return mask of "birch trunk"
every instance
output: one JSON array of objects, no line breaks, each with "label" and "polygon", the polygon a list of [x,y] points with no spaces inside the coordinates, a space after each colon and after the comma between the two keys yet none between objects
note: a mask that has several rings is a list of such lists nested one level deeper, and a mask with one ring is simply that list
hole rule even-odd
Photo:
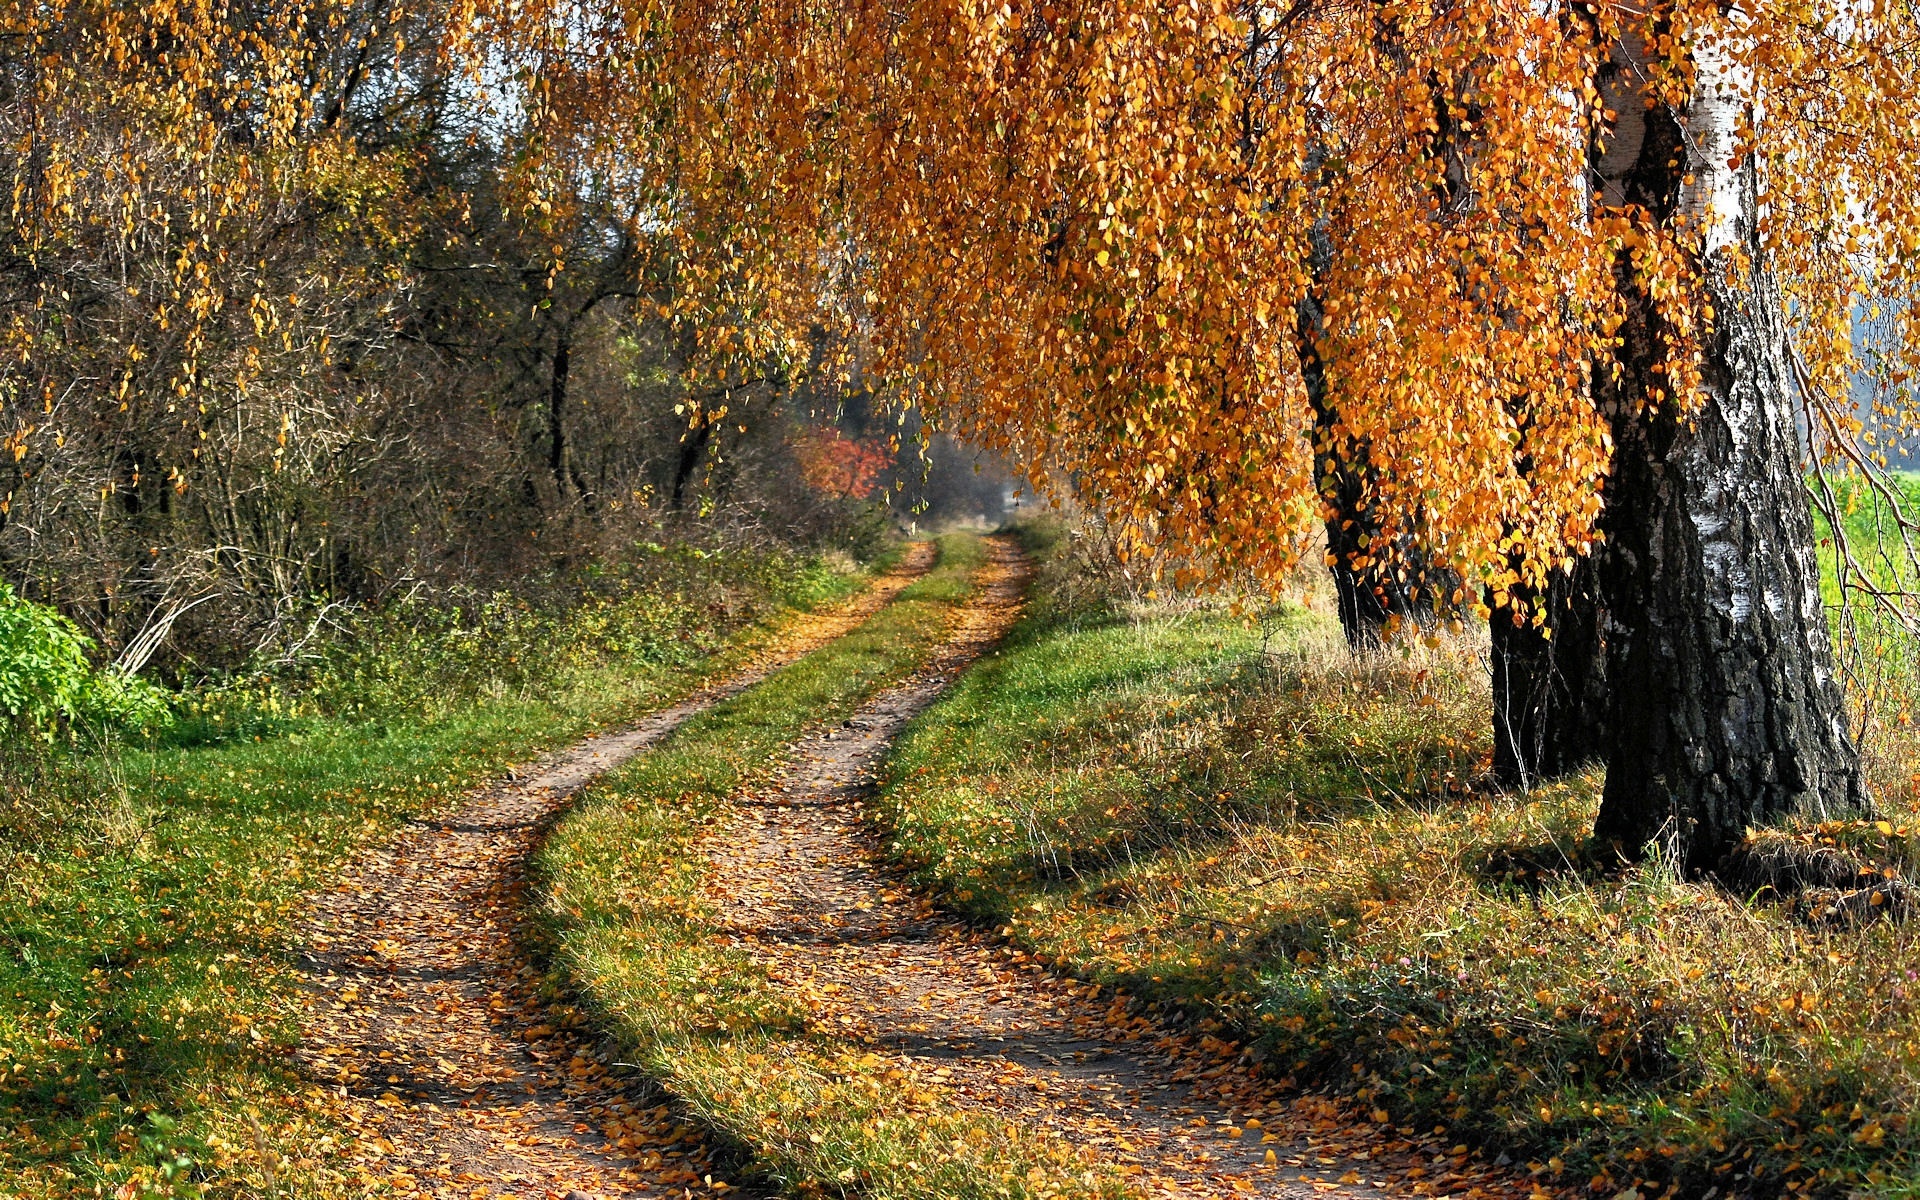
[{"label": "birch trunk", "polygon": [[1669,333],[1626,252],[1615,265],[1627,313],[1613,371],[1600,371],[1599,396],[1616,436],[1606,569],[1617,643],[1607,671],[1613,692],[1607,781],[1595,836],[1631,857],[1655,842],[1688,870],[1710,869],[1754,827],[1795,815],[1824,817],[1860,811],[1867,805],[1855,746],[1847,732],[1828,625],[1819,596],[1811,520],[1803,487],[1781,308],[1756,231],[1757,181],[1752,157],[1738,154],[1737,135],[1751,101],[1727,65],[1699,61],[1693,93],[1684,109],[1647,106],[1637,82],[1647,74],[1636,46],[1615,49],[1609,99],[1620,124],[1597,170],[1604,203],[1639,205],[1665,226],[1683,222],[1697,238],[1714,315],[1702,347],[1704,407],[1688,420],[1660,401]]},{"label": "birch trunk", "polygon": [[1511,609],[1495,609],[1489,620],[1495,779],[1504,786],[1527,789],[1606,756],[1609,700],[1607,672],[1608,614],[1598,559],[1591,555],[1553,576],[1545,595],[1534,595],[1516,588],[1517,598],[1544,613],[1545,623],[1538,626],[1529,618],[1516,625]]}]

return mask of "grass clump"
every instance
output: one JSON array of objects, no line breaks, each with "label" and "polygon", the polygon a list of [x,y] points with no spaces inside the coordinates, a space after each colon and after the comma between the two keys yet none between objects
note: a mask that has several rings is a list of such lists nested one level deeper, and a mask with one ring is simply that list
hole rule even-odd
[{"label": "grass clump", "polygon": [[979,539],[954,534],[942,539],[940,565],[862,627],[683,726],[669,741],[589,789],[555,831],[537,860],[549,950],[566,981],[619,1041],[623,1055],[653,1075],[705,1122],[751,1154],[753,1170],[797,1192],[911,1198],[1102,1194],[1103,1186],[1065,1152],[993,1117],[953,1109],[888,1061],[809,1022],[806,1011],[722,936],[701,893],[709,875],[700,844],[725,823],[729,796],[773,775],[783,749],[810,729],[846,718],[879,689],[910,674],[943,638],[953,611],[971,592],[969,577],[985,561]]},{"label": "grass clump", "polygon": [[[365,1182],[345,1176],[332,1109],[287,1070],[285,1050],[297,1037],[299,981],[287,959],[308,891],[325,884],[350,854],[389,835],[395,825],[548,748],[660,706],[772,633],[771,620],[791,602],[817,602],[852,591],[859,577],[848,570],[788,569],[785,581],[763,561],[714,557],[682,575],[581,604],[577,640],[563,610],[544,611],[536,634],[435,658],[430,636],[317,648],[314,662],[362,665],[312,670],[313,693],[275,676],[280,712],[234,702],[224,712],[254,715],[181,743],[64,754],[10,752],[0,769],[0,1087],[0,1197],[363,1195]],[[415,670],[434,683],[434,698],[394,687],[364,711],[323,697],[352,695],[352,678],[402,679]],[[614,644],[608,628],[678,630],[644,645]],[[547,657],[511,677],[494,666],[534,651]]]},{"label": "grass clump", "polygon": [[[1290,607],[1255,623],[1221,611],[1110,608],[1104,621],[1040,604],[1002,652],[963,678],[899,743],[877,808],[894,853],[922,887],[1071,971],[1166,1005],[1263,1060],[1275,1076],[1348,1094],[1376,1116],[1509,1151],[1561,1186],[1700,1194],[1920,1196],[1920,1129],[1907,1116],[1920,1104],[1920,949],[1911,923],[1834,924],[1676,875],[1656,860],[1628,871],[1590,860],[1587,837],[1598,801],[1598,771],[1522,796],[1492,794],[1478,785],[1489,759],[1483,659],[1471,643],[1448,640],[1354,660],[1325,620]],[[1909,840],[1920,826],[1910,793],[1883,794],[1888,821],[1794,829],[1781,836],[1841,847],[1878,870],[1910,871]]]},{"label": "grass clump", "polygon": [[[732,631],[766,611],[767,600],[803,609],[843,595],[858,572],[850,557],[803,556],[785,550],[709,549],[689,544],[641,543],[624,562],[588,564],[560,576],[530,580],[518,592],[462,590],[400,598],[379,608],[320,606],[282,621],[240,670],[210,672],[184,687],[177,701],[178,720],[164,741],[182,746],[288,732],[313,719],[348,720],[378,726],[382,721],[431,719],[504,697],[569,690],[576,677],[624,664],[652,669],[689,666],[718,650]],[[882,569],[893,561],[891,550],[869,566]]]}]

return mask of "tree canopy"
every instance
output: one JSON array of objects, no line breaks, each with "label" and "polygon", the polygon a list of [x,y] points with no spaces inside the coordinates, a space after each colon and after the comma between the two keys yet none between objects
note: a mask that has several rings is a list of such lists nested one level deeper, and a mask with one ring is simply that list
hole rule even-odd
[{"label": "tree canopy", "polygon": [[[30,258],[82,237],[154,244],[149,316],[181,342],[173,389],[218,375],[238,386],[288,352],[283,308],[302,301],[245,241],[300,195],[325,199],[343,241],[402,236],[412,204],[378,145],[332,136],[357,104],[397,118],[426,90],[464,92],[479,115],[452,136],[512,135],[519,150],[508,199],[553,236],[552,271],[567,267],[566,227],[586,198],[606,197],[640,241],[673,243],[673,279],[651,297],[692,322],[714,361],[807,356],[807,330],[837,324],[872,372],[955,428],[1014,453],[1036,473],[1211,566],[1275,576],[1293,562],[1317,498],[1294,309],[1311,292],[1325,311],[1313,345],[1341,411],[1319,439],[1366,448],[1383,536],[1416,530],[1437,560],[1499,596],[1512,575],[1533,584],[1592,539],[1610,436],[1589,392],[1621,321],[1616,256],[1650,281],[1671,335],[1669,386],[1645,401],[1697,405],[1696,342],[1714,315],[1700,285],[1723,193],[1664,225],[1600,178],[1605,158],[1623,153],[1620,106],[1671,104],[1701,88],[1731,97],[1732,125],[1686,133],[1756,167],[1762,246],[1789,313],[1806,423],[1822,456],[1867,456],[1911,415],[1920,255],[1914,7],[1887,3],[1658,4],[1092,2],[879,4],[863,0],[621,0],[595,5],[516,3],[381,5],[317,17],[298,6],[96,5],[81,16],[17,5],[10,35],[44,52],[14,61],[15,207]],[[10,315],[13,395],[58,385],[39,371],[62,284],[48,275]],[[314,268],[305,287],[377,301],[385,280],[344,261]],[[252,314],[255,337],[215,348],[203,329],[210,314],[239,305]],[[1863,371],[1877,386],[1867,432],[1853,401]]]},{"label": "tree canopy", "polygon": [[[1327,314],[1314,346],[1341,401],[1331,439],[1368,448],[1375,511],[1496,599],[1520,579],[1535,585],[1592,540],[1611,437],[1588,386],[1618,342],[1621,255],[1648,284],[1667,330],[1667,381],[1643,402],[1698,409],[1698,344],[1714,327],[1704,273],[1726,269],[1736,172],[1706,186],[1669,222],[1603,180],[1605,160],[1635,151],[1619,112],[1712,92],[1732,119],[1685,130],[1694,147],[1753,167],[1762,253],[1790,312],[1794,362],[1817,454],[1860,457],[1911,415],[1916,269],[1916,14],[1909,4],[1664,4],[1076,2],[884,4],[822,0],[649,2],[501,9],[499,26],[542,48],[541,90],[556,130],[593,129],[609,161],[655,145],[673,184],[668,220],[696,245],[705,283],[739,316],[843,322],[868,347],[872,367],[956,428],[1000,446],[1137,529],[1192,551],[1201,564],[1278,575],[1299,553],[1296,532],[1317,506],[1294,308],[1311,291]],[[1854,390],[1863,371],[1876,381],[1873,428],[1863,436]]]}]

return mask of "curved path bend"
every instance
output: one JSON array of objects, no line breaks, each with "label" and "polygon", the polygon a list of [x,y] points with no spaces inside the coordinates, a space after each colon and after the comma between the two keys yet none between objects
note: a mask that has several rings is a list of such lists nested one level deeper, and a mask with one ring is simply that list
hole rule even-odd
[{"label": "curved path bend", "polygon": [[[876,768],[903,727],[1011,627],[1019,612],[1027,565],[1008,540],[991,538],[992,556],[978,591],[927,666],[844,723],[800,740],[773,786],[737,799],[732,820],[708,841],[708,894],[734,939],[807,1006],[814,1020],[868,1041],[931,1090],[1059,1137],[1129,1178],[1134,1195],[1177,1197],[1526,1197],[1528,1181],[1439,1146],[1381,1151],[1392,1140],[1331,1105],[1283,1098],[1210,1040],[1171,1034],[944,917],[889,879],[861,814]],[[545,828],[580,787],[661,740],[684,721],[856,626],[932,565],[932,547],[921,544],[903,565],[845,606],[801,620],[765,659],[622,732],[586,740],[437,817],[417,819],[396,842],[364,855],[318,904],[305,958],[312,999],[300,1061],[360,1130],[364,1172],[402,1194],[496,1200],[605,1200],[727,1192],[701,1133],[675,1124],[674,1110],[643,1080],[611,1073],[587,1031],[541,1007],[532,993],[540,974],[516,950],[526,863]]]},{"label": "curved path bend", "polygon": [[919,1085],[1063,1139],[1129,1178],[1135,1195],[1176,1197],[1528,1196],[1531,1184],[1447,1148],[1381,1153],[1397,1134],[1372,1135],[1334,1105],[1284,1097],[1216,1043],[1169,1033],[951,920],[910,894],[887,874],[861,810],[875,770],[904,725],[934,701],[956,673],[999,639],[1018,616],[1026,568],[1011,544],[993,538],[994,556],[983,597],[965,610],[948,642],[920,674],[875,698],[843,726],[817,732],[796,745],[785,775],[756,795],[739,797],[733,818],[705,843],[712,865],[705,891],[735,941],[808,1009],[812,1020],[894,1056]]},{"label": "curved path bend", "polygon": [[316,903],[301,962],[310,986],[303,1041],[296,1053],[304,1073],[335,1096],[339,1115],[361,1132],[357,1149],[364,1178],[403,1195],[528,1200],[615,1200],[703,1191],[714,1169],[702,1136],[675,1123],[672,1110],[641,1082],[610,1073],[583,1030],[561,1027],[533,996],[539,973],[515,949],[526,864],[540,837],[571,796],[598,776],[658,743],[687,720],[859,625],[933,565],[933,546],[918,542],[901,565],[845,604],[795,619],[762,659],[619,732],[593,737],[513,773],[447,812],[414,819],[397,839],[361,856]]}]

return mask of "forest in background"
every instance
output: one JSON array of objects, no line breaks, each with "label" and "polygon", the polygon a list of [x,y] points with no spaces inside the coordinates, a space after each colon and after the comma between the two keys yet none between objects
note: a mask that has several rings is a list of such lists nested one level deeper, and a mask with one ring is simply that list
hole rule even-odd
[{"label": "forest in background", "polygon": [[857,379],[826,380],[806,359],[836,352],[825,344],[762,354],[730,378],[704,371],[693,327],[677,312],[671,240],[648,240],[617,180],[581,171],[561,195],[529,185],[524,80],[489,89],[448,48],[461,15],[453,9],[371,0],[312,10],[227,8],[206,21],[189,9],[89,10],[71,21],[20,9],[0,46],[0,155],[15,198],[0,220],[7,356],[0,372],[0,576],[17,599],[52,606],[92,642],[92,659],[171,684],[297,660],[369,606],[476,607],[496,591],[552,606],[581,590],[581,572],[622,565],[660,541],[873,553],[894,523],[998,518],[1013,485],[1002,467],[882,414]]},{"label": "forest in background", "polygon": [[[1553,1186],[1827,1194],[1912,1185],[1915,674],[1912,479],[1890,472],[1920,413],[1920,200],[1911,192],[1920,73],[1911,6],[1434,3],[1380,9],[1145,0],[871,8],[832,0],[123,5],[12,6],[0,28],[0,155],[14,187],[0,222],[0,787],[0,1106],[18,1134],[0,1150],[0,1193],[246,1194],[266,1187],[358,1196],[364,1169],[276,1052],[302,1043],[289,955],[311,896],[400,825],[557,744],[638,718],[745,660],[790,613],[846,598],[893,558],[897,531],[997,518],[1025,487],[1077,501],[1077,530],[1025,528],[1042,577],[1009,652],[1036,675],[982,673],[905,743],[938,792],[896,778],[885,815],[922,890],[1067,970],[1224,1033],[1391,1124],[1536,1154]],[[978,580],[962,537],[925,590],[761,693],[760,771],[810,722],[911,671]],[[590,878],[692,886],[699,824],[669,831],[675,874],[645,871],[641,838],[595,844]],[[667,780],[623,812],[665,829],[697,808]],[[743,762],[717,733],[703,805],[732,806]],[[627,882],[607,934],[647,944]],[[676,893],[660,898],[678,937],[705,938]],[[1268,602],[1303,588],[1323,598],[1316,618]],[[1480,944],[1435,953],[1441,925]]]}]

